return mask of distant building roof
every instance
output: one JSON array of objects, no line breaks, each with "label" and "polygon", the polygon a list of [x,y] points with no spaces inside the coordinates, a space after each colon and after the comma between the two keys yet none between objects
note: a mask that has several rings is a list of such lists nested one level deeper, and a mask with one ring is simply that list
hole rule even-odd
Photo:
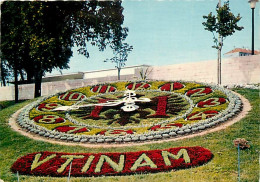
[{"label": "distant building roof", "polygon": [[[242,53],[246,53],[251,54],[252,51],[248,49],[240,48],[236,48],[232,50],[224,54],[238,53],[237,52],[239,53],[240,51]],[[260,51],[254,50],[254,53],[255,55],[260,54]]]}]

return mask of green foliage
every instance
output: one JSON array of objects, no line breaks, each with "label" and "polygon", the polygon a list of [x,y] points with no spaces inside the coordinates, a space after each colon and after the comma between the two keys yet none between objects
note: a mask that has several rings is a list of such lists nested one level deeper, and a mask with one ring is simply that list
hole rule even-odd
[{"label": "green foliage", "polygon": [[4,109],[15,104],[15,102],[13,101],[0,101],[0,112],[3,108]]},{"label": "green foliage", "polygon": [[65,69],[69,68],[69,59],[72,55],[71,47],[75,45],[79,47],[78,52],[88,57],[89,53],[87,48],[87,44],[99,46],[99,50],[103,51],[107,45],[121,45],[121,41],[126,38],[128,29],[122,27],[124,18],[122,14],[123,10],[121,5],[121,1],[104,1],[106,2],[92,1],[65,2],[59,1],[54,2],[32,1],[23,2],[19,1],[6,1],[1,5],[2,15],[1,20],[2,35],[1,39],[2,43],[1,48],[2,56],[6,61],[5,65],[20,70],[25,70],[29,82],[34,78],[36,83],[35,88],[36,95],[39,96],[40,92],[42,75],[46,72],[50,72],[54,69]]},{"label": "green foliage", "polygon": [[133,50],[133,46],[128,45],[130,44],[124,43],[119,43],[121,44],[113,45],[111,47],[113,50],[114,57],[111,58],[104,61],[104,62],[111,61],[111,62],[116,64],[116,66],[115,66],[118,70],[118,80],[120,80],[120,73],[121,67],[122,69],[125,65],[128,57],[128,54]]},{"label": "green foliage", "polygon": [[[238,31],[240,31],[244,28],[237,25],[241,18],[239,13],[236,17],[233,13],[232,13],[229,7],[229,1],[226,1],[223,6],[217,6],[216,11],[217,15],[216,16],[211,13],[213,12],[210,12],[207,16],[203,16],[203,17],[207,21],[202,23],[205,28],[205,30],[207,30],[213,33],[214,37],[214,41],[215,45],[212,48],[221,49],[223,45],[223,38],[230,36],[237,30]],[[220,35],[222,40],[220,41],[215,37],[214,33],[216,33]]]},{"label": "green foliage", "polygon": [[123,40],[127,37],[128,28],[122,26],[124,19],[123,12],[123,8],[121,5],[121,1],[117,0],[118,1],[87,1],[87,3],[83,3],[83,5],[79,11],[72,14],[74,15],[71,18],[71,24],[73,31],[72,38],[76,46],[81,48],[77,51],[89,58],[89,53],[87,49],[87,42],[94,46],[98,47],[100,51],[103,51],[108,45],[113,46],[117,46],[121,45]]}]

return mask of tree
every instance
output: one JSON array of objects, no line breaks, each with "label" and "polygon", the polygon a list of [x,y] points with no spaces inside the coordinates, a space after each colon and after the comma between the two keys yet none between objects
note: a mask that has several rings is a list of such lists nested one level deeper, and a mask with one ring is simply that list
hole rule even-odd
[{"label": "tree", "polygon": [[116,64],[115,68],[116,67],[118,71],[118,80],[120,80],[120,73],[121,69],[125,66],[125,62],[126,62],[128,57],[128,53],[130,53],[132,51],[133,47],[126,43],[124,43],[114,46],[111,47],[113,50],[114,57],[111,58],[104,61],[104,62],[111,61],[111,62]]},{"label": "tree", "polygon": [[[69,59],[72,55],[71,47],[75,45],[80,47],[79,52],[89,57],[87,46],[89,44],[98,46],[101,51],[105,49],[107,45],[117,45],[126,38],[128,29],[122,28],[123,20],[121,1],[102,2],[94,1],[70,2],[44,2],[35,1],[31,2],[4,2],[2,6],[2,35],[2,44],[1,48],[4,58],[8,61],[8,65],[14,67],[18,66],[17,70],[25,70],[29,83],[34,77],[35,85],[35,97],[41,96],[41,84],[42,76],[47,72],[51,72],[54,68],[63,69],[68,69]],[[20,38],[16,47],[14,45],[16,41],[12,35],[14,30]],[[19,50],[15,59],[8,54]]]},{"label": "tree", "polygon": [[[202,23],[205,27],[205,30],[207,30],[213,33],[213,38],[215,45],[211,47],[218,49],[218,84],[221,85],[221,51],[223,46],[223,42],[224,40],[227,36],[231,36],[236,31],[240,31],[244,28],[237,25],[241,18],[239,13],[236,17],[233,13],[232,13],[229,7],[229,1],[226,1],[223,6],[221,6],[221,2],[217,5],[216,10],[217,15],[216,16],[212,14],[212,12],[209,13],[208,16],[203,16],[203,18],[207,21]],[[218,34],[218,39],[217,39],[215,34]]]},{"label": "tree", "polygon": [[27,58],[28,59],[25,63],[31,62],[32,64],[28,65],[27,63],[23,65],[25,70],[32,75],[34,75],[35,85],[35,97],[41,96],[41,87],[42,77],[45,72],[51,72],[55,68],[68,68],[69,59],[72,55],[71,47],[74,45],[71,39],[71,30],[66,21],[65,20],[66,16],[61,8],[58,4],[52,4],[41,2],[31,2],[21,5],[22,12],[21,16],[25,25],[24,40],[26,46],[24,50],[23,60]]},{"label": "tree", "polygon": [[22,24],[19,14],[22,12],[16,7],[16,3],[12,3],[8,5],[10,6],[5,7],[5,6],[5,3],[0,6],[5,8],[5,11],[0,12],[2,13],[1,18],[1,47],[2,59],[6,60],[4,61],[9,63],[4,64],[10,66],[9,68],[13,70],[14,74],[15,82],[14,80],[15,86],[15,102],[18,102],[18,69],[20,68],[21,56],[23,47],[23,43],[22,39],[21,32],[23,32],[23,26],[19,26]]},{"label": "tree", "polygon": [[[41,85],[40,85],[42,76],[45,71],[51,71],[52,68],[59,67],[64,67],[64,65],[68,59],[72,54],[71,50],[72,42],[69,47],[65,45],[73,41],[67,35],[63,34],[64,38],[62,36],[61,32],[56,29],[52,26],[53,31],[47,31],[47,22],[49,26],[53,21],[48,20],[48,16],[44,17],[44,9],[47,5],[44,6],[42,2],[4,2],[2,6],[2,19],[1,23],[2,33],[2,42],[1,46],[2,56],[7,62],[9,66],[13,68],[15,80],[15,100],[18,101],[18,71],[21,72],[23,68],[30,76],[30,72],[34,76],[35,82],[35,97],[40,96]],[[52,18],[55,20],[60,16]]]}]

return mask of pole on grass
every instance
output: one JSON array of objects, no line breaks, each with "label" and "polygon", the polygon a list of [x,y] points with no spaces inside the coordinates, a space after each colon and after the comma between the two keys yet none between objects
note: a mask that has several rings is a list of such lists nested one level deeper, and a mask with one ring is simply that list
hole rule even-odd
[{"label": "pole on grass", "polygon": [[19,172],[17,170],[17,181],[19,182]]},{"label": "pole on grass", "polygon": [[240,147],[238,143],[238,182],[240,182]]},{"label": "pole on grass", "polygon": [[69,170],[68,178],[67,182],[70,182],[70,176],[71,172],[72,162],[71,162]]}]

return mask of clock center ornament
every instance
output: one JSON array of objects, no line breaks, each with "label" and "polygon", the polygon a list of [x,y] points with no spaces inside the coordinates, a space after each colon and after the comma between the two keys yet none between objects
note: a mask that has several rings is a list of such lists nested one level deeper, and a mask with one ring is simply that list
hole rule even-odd
[{"label": "clock center ornament", "polygon": [[242,107],[242,103],[239,97],[231,91],[218,86],[203,83],[172,81],[157,81],[141,82],[124,81],[83,87],[56,94],[42,98],[25,107],[19,115],[17,122],[20,126],[28,131],[49,139],[57,140],[66,142],[85,143],[110,143],[143,142],[150,140],[160,140],[187,135],[217,126],[238,114]]}]

